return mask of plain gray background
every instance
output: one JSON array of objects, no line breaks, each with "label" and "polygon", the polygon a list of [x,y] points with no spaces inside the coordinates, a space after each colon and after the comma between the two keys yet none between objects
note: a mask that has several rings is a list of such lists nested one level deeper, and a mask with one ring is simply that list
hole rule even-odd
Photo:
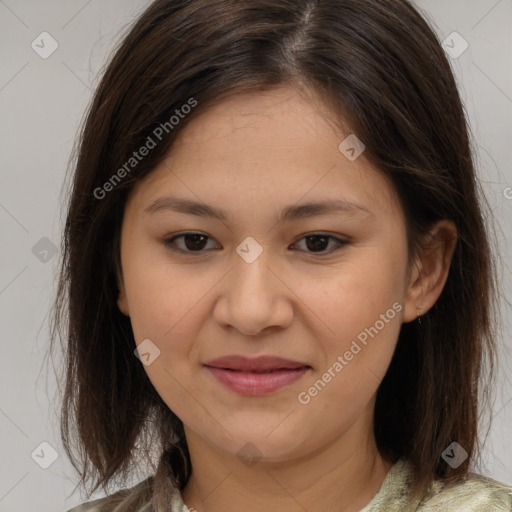
[{"label": "plain gray background", "polygon": [[[61,190],[69,157],[79,124],[97,81],[97,74],[123,28],[150,2],[140,0],[38,0],[0,0],[1,67],[0,72],[1,151],[0,224],[0,309],[2,333],[2,356],[0,362],[0,512],[63,511],[83,501],[79,492],[69,496],[77,479],[62,449],[58,426],[58,404],[54,402],[55,378],[45,357],[48,349],[48,310],[54,291],[62,222]],[[459,56],[450,57],[474,133],[480,172],[491,207],[497,217],[500,251],[503,258],[502,280],[507,297],[512,289],[510,240],[512,227],[509,221],[512,210],[512,127],[512,0],[421,0],[416,2],[433,24],[441,40],[446,39],[454,52],[460,52],[466,40],[469,48]],[[504,345],[501,352],[493,425],[485,453],[485,466],[474,469],[500,481],[512,483],[512,386],[508,376],[512,365],[510,327],[511,310],[504,299]],[[49,57],[43,59],[40,54],[50,50],[52,42],[43,32],[49,33],[59,46]],[[39,43],[38,54],[31,45]]]}]

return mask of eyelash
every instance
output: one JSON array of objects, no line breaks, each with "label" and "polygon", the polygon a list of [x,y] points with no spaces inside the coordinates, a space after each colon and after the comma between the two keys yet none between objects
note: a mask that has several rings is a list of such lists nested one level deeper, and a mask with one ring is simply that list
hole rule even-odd
[{"label": "eyelash", "polygon": [[[208,240],[212,240],[208,236],[198,232],[187,232],[162,240],[165,247],[174,252],[185,254],[201,254],[205,252],[204,250],[194,251],[177,248],[173,245],[175,240],[193,235],[199,235],[204,237]],[[318,237],[333,240],[337,243],[337,247],[326,252],[320,251],[316,252],[310,251],[305,251],[312,255],[326,256],[336,252],[349,243],[347,240],[344,240],[334,236],[321,233],[314,233],[303,236],[299,241],[308,238]]]}]

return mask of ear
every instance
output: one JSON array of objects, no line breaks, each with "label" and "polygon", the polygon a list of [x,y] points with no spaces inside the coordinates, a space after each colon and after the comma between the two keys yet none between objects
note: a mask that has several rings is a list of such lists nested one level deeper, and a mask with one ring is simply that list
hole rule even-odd
[{"label": "ear", "polygon": [[457,239],[457,230],[454,223],[448,220],[440,220],[429,230],[422,243],[422,247],[412,263],[409,282],[405,300],[405,304],[403,320],[404,323],[411,322],[428,311],[435,303],[441,294],[447,279]]},{"label": "ear", "polygon": [[119,310],[125,315],[129,317],[129,310],[124,283],[124,279],[123,278],[122,273],[119,269],[117,273],[118,290],[119,289],[117,302]]}]

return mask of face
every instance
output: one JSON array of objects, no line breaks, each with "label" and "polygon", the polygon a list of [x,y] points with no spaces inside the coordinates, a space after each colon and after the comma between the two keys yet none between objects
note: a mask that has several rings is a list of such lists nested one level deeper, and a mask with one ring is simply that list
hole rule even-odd
[{"label": "face", "polygon": [[391,360],[404,314],[408,287],[408,256],[404,217],[390,182],[361,155],[352,162],[338,147],[350,133],[333,128],[320,104],[284,87],[269,92],[236,96],[202,113],[181,132],[165,161],[135,186],[126,205],[121,236],[122,279],[118,303],[122,312],[130,317],[137,345],[143,342],[146,374],[169,408],[184,422],[185,430],[217,448],[236,455],[248,442],[255,445],[263,459],[279,461],[304,455],[338,439],[358,422],[370,426],[375,394]]}]

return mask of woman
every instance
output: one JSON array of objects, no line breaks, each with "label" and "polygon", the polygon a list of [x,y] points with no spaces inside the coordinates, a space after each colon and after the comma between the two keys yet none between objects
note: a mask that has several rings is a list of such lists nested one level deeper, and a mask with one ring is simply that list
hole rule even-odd
[{"label": "woman", "polygon": [[65,253],[55,314],[56,329],[67,321],[67,367],[61,430],[65,447],[84,484],[90,481],[92,490],[128,480],[149,462],[156,465],[138,485],[73,509],[77,511],[343,511],[512,510],[512,488],[468,471],[480,450],[477,421],[487,389],[482,385],[482,366],[494,359],[494,272],[463,109],[450,67],[436,36],[418,12],[405,0],[251,0],[157,0],[142,14],[115,53],[96,92],[82,132],[65,231]]}]

